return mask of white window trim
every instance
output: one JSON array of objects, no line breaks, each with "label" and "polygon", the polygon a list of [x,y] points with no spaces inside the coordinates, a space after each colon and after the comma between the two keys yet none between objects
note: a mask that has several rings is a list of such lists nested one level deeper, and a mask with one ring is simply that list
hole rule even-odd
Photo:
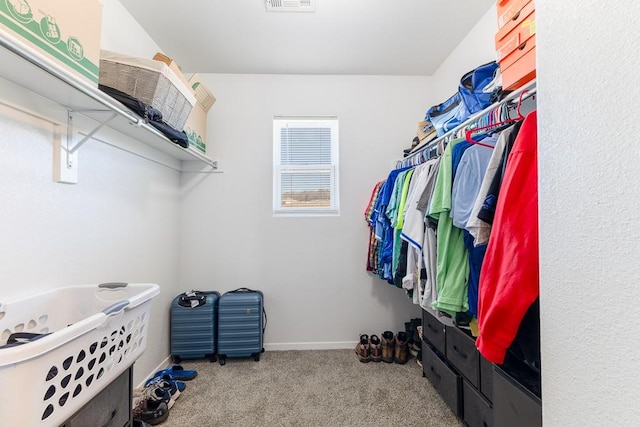
[{"label": "white window trim", "polygon": [[[273,217],[298,217],[321,216],[339,216],[340,212],[339,207],[339,167],[338,163],[339,141],[338,116],[311,117],[307,116],[302,117],[298,116],[274,116],[273,123]],[[325,208],[307,208],[301,207],[281,208],[281,181],[280,176],[284,168],[280,164],[281,145],[280,144],[280,134],[281,124],[294,121],[299,125],[310,125],[327,124],[331,129],[332,136],[331,143],[332,164],[329,165],[333,172],[329,171],[331,178],[331,188],[333,188],[332,206]],[[316,169],[317,165],[310,165],[308,166],[297,166],[291,170]]]}]

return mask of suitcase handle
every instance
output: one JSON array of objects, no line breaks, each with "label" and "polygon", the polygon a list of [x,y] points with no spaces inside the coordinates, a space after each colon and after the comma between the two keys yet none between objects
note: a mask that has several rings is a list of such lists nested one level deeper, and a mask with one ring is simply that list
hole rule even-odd
[{"label": "suitcase handle", "polygon": [[242,287],[231,291],[226,292],[228,293],[243,292],[256,292],[256,291],[246,287]]}]

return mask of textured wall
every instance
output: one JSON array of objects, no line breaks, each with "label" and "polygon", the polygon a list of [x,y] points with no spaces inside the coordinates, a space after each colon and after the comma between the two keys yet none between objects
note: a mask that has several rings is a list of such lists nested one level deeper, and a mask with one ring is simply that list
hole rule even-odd
[{"label": "textured wall", "polygon": [[548,427],[583,426],[638,426],[637,374],[640,369],[638,322],[636,303],[640,298],[639,275],[640,246],[635,234],[640,195],[637,178],[640,173],[640,147],[637,140],[640,129],[637,113],[639,94],[637,74],[639,60],[637,19],[640,15],[640,3],[633,0],[610,3],[593,0],[564,2],[537,0],[539,124],[541,306],[544,426]]}]

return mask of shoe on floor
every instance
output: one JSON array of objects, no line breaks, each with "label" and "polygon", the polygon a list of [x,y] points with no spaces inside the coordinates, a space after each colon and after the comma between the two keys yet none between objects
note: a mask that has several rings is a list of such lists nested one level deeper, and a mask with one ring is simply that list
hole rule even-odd
[{"label": "shoe on floor", "polygon": [[135,421],[141,422],[143,427],[145,423],[151,425],[156,425],[166,421],[169,415],[169,410],[167,404],[163,401],[158,401],[150,399],[141,399],[137,405],[134,408],[132,412],[135,426]]},{"label": "shoe on floor", "polygon": [[408,360],[408,340],[407,333],[403,331],[397,333],[395,343],[394,362],[400,364],[405,364]]},{"label": "shoe on floor", "polygon": [[[175,402],[171,395],[169,391],[164,388],[160,381],[157,382],[153,382],[151,383],[143,389],[140,398],[143,401],[147,400],[156,401],[161,401],[165,403],[169,410]],[[177,392],[177,386],[176,389]]]},{"label": "shoe on floor", "polygon": [[193,370],[186,370],[180,365],[173,365],[172,367],[157,372],[153,377],[158,377],[167,374],[171,375],[173,380],[177,380],[186,381],[191,380],[197,376],[197,371]]},{"label": "shoe on floor", "polygon": [[378,336],[376,335],[371,335],[370,340],[369,338],[370,350],[370,357],[371,361],[376,362],[380,362],[382,359],[381,346],[381,342]]},{"label": "shoe on floor", "polygon": [[166,374],[160,377],[155,377],[148,381],[145,387],[147,388],[156,387],[160,387],[169,394],[170,400],[167,404],[170,410],[173,405],[181,393],[177,381],[171,379],[169,375]]},{"label": "shoe on floor", "polygon": [[169,380],[174,381],[177,387],[180,392],[184,391],[186,387],[186,383],[184,381],[180,381],[175,378],[172,374],[164,374],[160,376],[155,376],[150,378],[145,382],[145,386],[146,386],[153,382],[158,378],[161,378]]},{"label": "shoe on floor", "polygon": [[393,332],[389,331],[385,331],[382,335],[381,342],[381,357],[382,361],[388,363],[392,363],[394,358],[395,338]]},{"label": "shoe on floor", "polygon": [[370,349],[369,338],[367,334],[362,334],[356,347],[355,351],[361,363],[366,363],[370,361]]}]

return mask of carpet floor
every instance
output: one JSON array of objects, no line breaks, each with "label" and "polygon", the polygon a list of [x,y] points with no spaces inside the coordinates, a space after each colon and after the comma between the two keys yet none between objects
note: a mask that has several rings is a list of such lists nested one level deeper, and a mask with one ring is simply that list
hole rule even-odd
[{"label": "carpet floor", "polygon": [[263,353],[259,362],[249,359],[227,359],[225,366],[203,360],[183,361],[184,368],[198,370],[198,376],[189,382],[171,410],[164,427],[255,426],[407,426],[462,427],[462,423],[453,414],[423,375],[414,358],[404,365],[381,363],[360,363],[353,350],[316,350],[312,351],[277,351]]}]

